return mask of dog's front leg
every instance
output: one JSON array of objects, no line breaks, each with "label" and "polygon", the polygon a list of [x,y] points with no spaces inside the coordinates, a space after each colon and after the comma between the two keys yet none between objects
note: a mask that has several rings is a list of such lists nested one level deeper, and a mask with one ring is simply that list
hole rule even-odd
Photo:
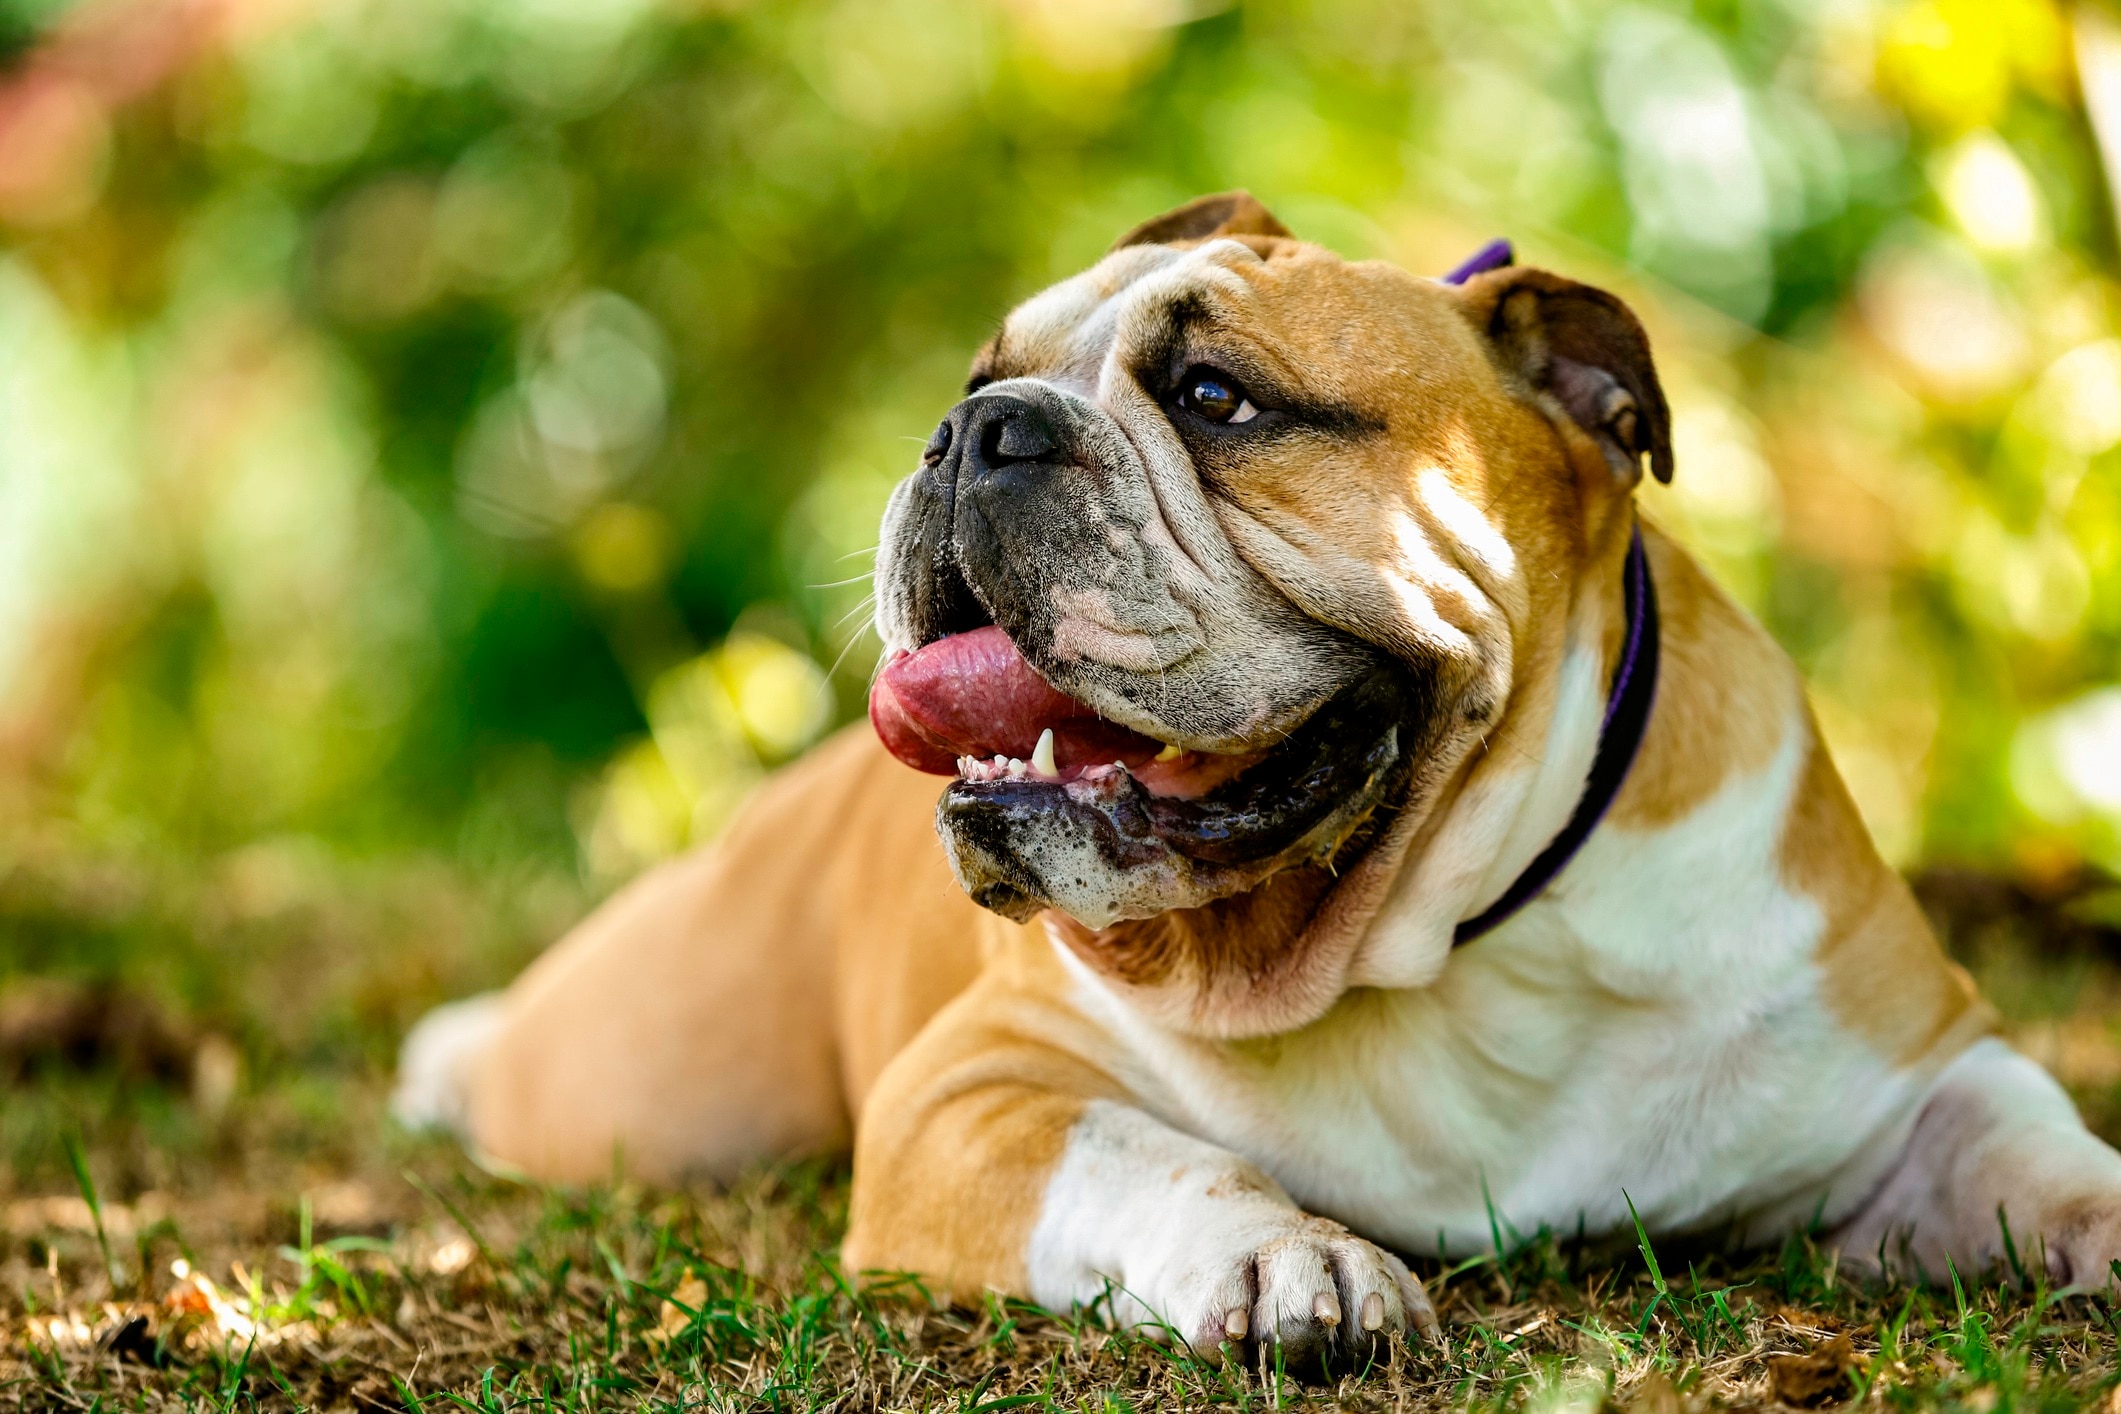
[{"label": "dog's front leg", "polygon": [[1952,1268],[1969,1277],[1992,1270],[2013,1254],[2027,1271],[2044,1259],[2047,1275],[2057,1283],[2099,1287],[2112,1281],[2110,1264],[2121,1259],[2121,1154],[2087,1131],[2068,1097],[2045,1071],[1998,1040],[1989,1038],[1968,1049],[1939,1076],[1896,1163],[1871,1199],[1832,1236],[1849,1261],[1863,1268],[1887,1267],[1942,1282]]},{"label": "dog's front leg", "polygon": [[1205,1357],[1229,1345],[1248,1356],[1277,1345],[1289,1364],[1378,1354],[1385,1339],[1435,1328],[1434,1309],[1399,1258],[1298,1207],[1270,1177],[1235,1154],[1180,1132],[1129,1103],[1110,1078],[1054,1042],[994,1016],[1002,1007],[989,989],[978,988],[947,1010],[886,1072],[864,1110],[857,1141],[852,1211],[842,1259],[851,1271],[913,1272],[940,1293],[963,1299],[992,1288],[1062,1310],[1108,1300],[1116,1321],[1180,1338]]}]

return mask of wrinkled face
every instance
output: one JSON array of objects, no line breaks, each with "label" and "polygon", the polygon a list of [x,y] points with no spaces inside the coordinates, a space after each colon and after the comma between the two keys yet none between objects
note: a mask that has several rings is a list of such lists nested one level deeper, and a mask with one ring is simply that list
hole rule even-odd
[{"label": "wrinkled face", "polygon": [[1343,869],[1392,819],[1425,809],[1504,710],[1524,655],[1552,645],[1587,537],[1582,463],[1615,482],[1599,441],[1632,435],[1626,388],[1593,367],[1589,434],[1566,424],[1581,400],[1554,380],[1584,369],[1521,317],[1511,324],[1501,286],[1461,290],[1273,236],[1132,245],[1018,308],[976,362],[966,398],[948,415],[887,510],[878,565],[879,625],[888,656],[871,701],[879,732],[901,759],[951,776],[937,819],[959,881],[978,902],[1017,918],[1054,906],[1090,930],[1234,897],[1300,865]]}]

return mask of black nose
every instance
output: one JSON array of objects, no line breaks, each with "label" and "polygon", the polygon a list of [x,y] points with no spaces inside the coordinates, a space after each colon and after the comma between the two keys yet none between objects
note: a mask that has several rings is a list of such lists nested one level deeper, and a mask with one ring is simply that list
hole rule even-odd
[{"label": "black nose", "polygon": [[976,476],[1018,463],[1039,461],[1054,457],[1060,442],[1047,416],[1031,402],[1005,394],[990,394],[966,399],[953,410],[928,446],[940,455],[954,443],[965,460],[965,469]]}]

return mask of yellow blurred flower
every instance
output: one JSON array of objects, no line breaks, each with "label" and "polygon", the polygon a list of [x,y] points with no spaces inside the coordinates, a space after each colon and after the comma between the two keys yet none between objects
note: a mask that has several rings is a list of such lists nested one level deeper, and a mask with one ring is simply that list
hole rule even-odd
[{"label": "yellow blurred flower", "polygon": [[646,708],[652,735],[619,753],[592,796],[578,831],[591,872],[605,879],[618,879],[716,835],[767,768],[809,746],[830,723],[835,703],[824,671],[809,655],[771,635],[739,626],[718,647],[664,672],[648,690]]},{"label": "yellow blurred flower", "polygon": [[2052,94],[2060,91],[2068,76],[2069,52],[2064,25],[2056,8],[2045,0],[1916,0],[1900,9],[1886,25],[1876,60],[1879,91],[1902,104],[1918,121],[1950,132],[1990,126],[2002,116],[2018,83]]},{"label": "yellow blurred flower", "polygon": [[616,594],[634,593],[660,583],[668,570],[674,549],[674,538],[667,517],[655,509],[628,502],[613,502],[601,506],[587,517],[572,537],[575,560],[583,579],[597,589]]},{"label": "yellow blurred flower", "polygon": [[715,673],[727,688],[738,718],[756,750],[769,759],[787,757],[813,741],[830,721],[834,703],[822,669],[806,654],[764,634],[734,631],[712,658]]}]

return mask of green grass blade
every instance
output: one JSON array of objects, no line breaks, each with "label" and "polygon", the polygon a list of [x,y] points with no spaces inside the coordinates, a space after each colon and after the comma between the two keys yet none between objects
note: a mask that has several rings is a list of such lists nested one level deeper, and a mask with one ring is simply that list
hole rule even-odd
[{"label": "green grass blade", "polygon": [[61,1136],[65,1155],[76,1186],[91,1215],[93,1229],[102,1257],[107,1277],[115,1293],[122,1280],[123,1274],[115,1259],[107,1233],[103,1212],[83,1143],[79,1135],[70,1131]]}]

